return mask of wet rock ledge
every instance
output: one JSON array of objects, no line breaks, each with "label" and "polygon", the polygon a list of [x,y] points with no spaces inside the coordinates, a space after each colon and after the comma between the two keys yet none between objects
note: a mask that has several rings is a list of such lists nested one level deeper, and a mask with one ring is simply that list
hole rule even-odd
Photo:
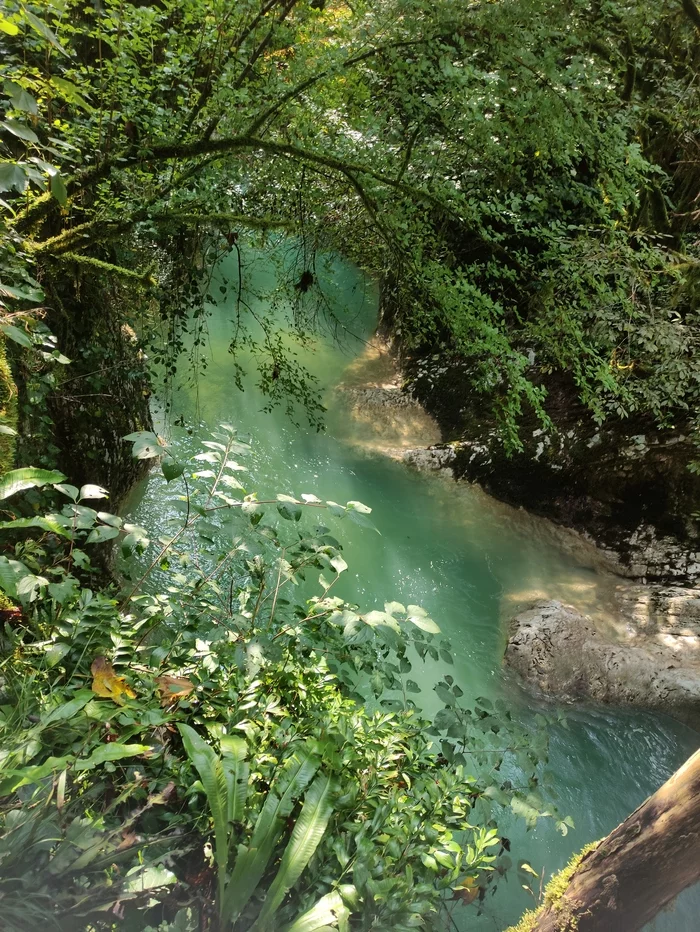
[{"label": "wet rock ledge", "polygon": [[673,587],[649,591],[648,587],[632,587],[621,596],[627,603],[627,627],[624,638],[617,644],[605,637],[588,618],[574,608],[557,601],[540,601],[514,618],[511,624],[505,655],[506,663],[521,675],[528,684],[545,694],[571,700],[586,699],[598,702],[635,706],[664,712],[696,729],[700,729],[700,591]]}]

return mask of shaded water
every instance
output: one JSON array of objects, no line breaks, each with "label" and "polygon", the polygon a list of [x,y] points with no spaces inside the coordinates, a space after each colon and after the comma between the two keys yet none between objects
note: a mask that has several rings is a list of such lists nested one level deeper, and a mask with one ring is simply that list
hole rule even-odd
[{"label": "shaded water", "polygon": [[[338,587],[342,594],[370,610],[391,599],[423,605],[452,642],[456,666],[448,671],[436,662],[413,670],[424,689],[422,703],[429,714],[439,703],[429,687],[449,671],[468,696],[504,697],[516,715],[528,719],[541,704],[525,693],[502,666],[507,620],[518,606],[540,596],[564,599],[605,619],[615,579],[598,570],[590,552],[567,545],[567,537],[521,511],[507,508],[466,484],[414,472],[377,450],[382,446],[395,448],[432,440],[430,426],[415,412],[397,413],[393,426],[369,416],[353,417],[351,396],[334,386],[360,384],[368,376],[381,379],[385,370],[376,350],[366,352],[376,313],[376,295],[355,270],[336,262],[325,277],[325,290],[354,337],[346,334],[341,344],[321,332],[312,347],[298,349],[299,357],[320,380],[328,408],[325,433],[294,425],[282,410],[263,414],[264,398],[249,378],[242,393],[235,389],[233,361],[227,350],[232,333],[233,307],[226,300],[214,310],[209,323],[207,368],[196,389],[184,380],[173,388],[171,417],[159,425],[184,451],[198,452],[198,437],[171,426],[178,417],[201,422],[200,436],[224,421],[253,436],[253,451],[246,459],[261,497],[281,492],[298,496],[306,492],[338,501],[360,500],[371,506],[380,535],[344,522],[333,531],[342,539],[350,569]],[[568,730],[557,726],[551,733],[550,770],[560,812],[572,815],[576,828],[563,838],[548,819],[529,832],[509,814],[496,813],[502,833],[511,838],[513,862],[524,858],[548,876],[586,843],[605,835],[666,779],[700,743],[698,734],[662,716],[604,708],[567,707]],[[460,927],[501,931],[533,903],[513,874],[484,905],[484,915],[478,919],[473,907],[461,911]],[[152,531],[165,533],[172,492],[155,474],[140,488],[131,505],[133,517]],[[699,899],[693,890],[679,901],[674,912],[661,915],[652,927],[660,932],[695,929]],[[251,290],[260,293],[274,285],[274,271],[266,260],[249,271]],[[253,308],[266,299],[248,296]],[[235,275],[229,259],[225,272]]]}]

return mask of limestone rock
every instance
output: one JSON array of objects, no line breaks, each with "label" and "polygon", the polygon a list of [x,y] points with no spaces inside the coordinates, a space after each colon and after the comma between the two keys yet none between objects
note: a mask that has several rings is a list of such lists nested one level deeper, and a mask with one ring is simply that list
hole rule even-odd
[{"label": "limestone rock", "polygon": [[[627,704],[664,712],[696,728],[700,726],[700,653],[692,643],[667,642],[663,624],[677,625],[679,632],[692,632],[694,638],[700,633],[700,594],[696,589],[689,598],[681,598],[678,594],[658,595],[656,619],[643,636],[632,624],[628,643],[614,643],[598,631],[591,620],[571,607],[556,601],[540,601],[513,619],[505,655],[507,663],[529,683],[548,695],[569,699],[587,699],[604,703]],[[661,618],[684,620],[659,624]],[[675,636],[688,637],[687,633]]]}]

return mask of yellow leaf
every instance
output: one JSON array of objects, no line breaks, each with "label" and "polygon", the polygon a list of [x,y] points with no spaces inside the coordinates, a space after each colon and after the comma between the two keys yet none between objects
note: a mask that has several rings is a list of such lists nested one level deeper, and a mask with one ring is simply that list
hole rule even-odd
[{"label": "yellow leaf", "polygon": [[474,901],[479,894],[480,888],[477,877],[472,876],[466,876],[460,883],[453,888],[453,898],[461,900],[466,905]]},{"label": "yellow leaf", "polygon": [[96,657],[91,666],[91,671],[93,675],[92,691],[99,696],[112,699],[116,704],[124,705],[124,696],[128,698],[135,698],[136,694],[127,683],[125,679],[116,675],[112,666],[104,657]]}]

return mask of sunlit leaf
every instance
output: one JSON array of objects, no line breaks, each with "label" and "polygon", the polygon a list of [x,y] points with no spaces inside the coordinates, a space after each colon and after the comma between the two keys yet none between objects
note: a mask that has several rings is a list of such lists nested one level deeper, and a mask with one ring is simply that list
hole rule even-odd
[{"label": "sunlit leaf", "polygon": [[123,677],[118,676],[109,662],[103,657],[96,657],[91,666],[91,671],[93,675],[92,690],[96,695],[111,699],[121,706],[124,702],[124,698],[135,698],[136,694]]}]

